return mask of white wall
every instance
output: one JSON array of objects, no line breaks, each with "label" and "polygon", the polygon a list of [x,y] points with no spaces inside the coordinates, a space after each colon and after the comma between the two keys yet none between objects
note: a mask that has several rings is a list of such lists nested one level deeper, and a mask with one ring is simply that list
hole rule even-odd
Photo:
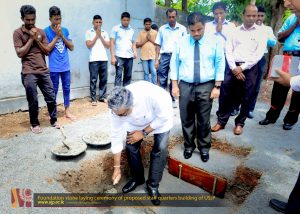
[{"label": "white wall", "polygon": [[[72,36],[75,46],[75,50],[70,53],[70,59],[72,76],[71,89],[72,87],[71,98],[76,98],[89,96],[88,48],[86,49],[84,36],[87,29],[91,28],[92,17],[96,14],[101,15],[103,20],[103,28],[110,33],[112,27],[120,22],[120,16],[122,12],[127,11],[131,14],[131,25],[137,32],[143,28],[143,20],[146,16],[154,19],[155,0],[83,0],[85,1],[73,0],[20,0],[16,1],[4,0],[0,0],[0,12],[1,28],[0,33],[0,60],[1,64],[0,73],[0,114],[16,111],[20,109],[27,109],[27,102],[25,96],[25,92],[20,80],[21,65],[21,61],[17,56],[14,49],[12,36],[15,29],[21,26],[22,22],[20,18],[20,7],[25,4],[32,4],[36,9],[37,13],[36,26],[40,28],[44,28],[49,25],[49,16],[48,11],[51,6],[56,5],[61,9],[62,15],[62,25],[68,28]],[[143,77],[142,68],[138,63],[140,59],[134,60],[133,79],[139,79]],[[109,75],[109,83],[114,83],[114,67],[109,65],[108,71]],[[62,102],[62,95],[58,94],[58,102]],[[43,101],[40,105],[44,105]]]}]

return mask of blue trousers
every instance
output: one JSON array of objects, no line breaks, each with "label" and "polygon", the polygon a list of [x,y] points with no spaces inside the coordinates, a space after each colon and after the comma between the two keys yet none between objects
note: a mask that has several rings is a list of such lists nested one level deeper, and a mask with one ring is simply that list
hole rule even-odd
[{"label": "blue trousers", "polygon": [[[172,54],[170,53],[163,53],[161,54],[160,63],[157,72],[158,78],[159,76],[159,84],[162,88],[166,89],[168,84],[168,75],[170,68],[170,62]],[[175,99],[172,95],[172,85],[170,82],[169,87],[169,89],[171,97],[172,97],[172,101],[175,101]]]},{"label": "blue trousers", "polygon": [[61,78],[62,83],[63,95],[64,101],[64,105],[65,107],[69,107],[70,105],[70,84],[71,76],[70,71],[67,71],[63,72],[50,72],[50,76],[52,81],[56,99],[59,87],[59,78]]},{"label": "blue trousers", "polygon": [[[153,60],[140,60],[142,61],[142,65],[144,70],[144,80],[147,81],[151,82],[156,85],[157,83],[157,75],[154,64],[155,64],[155,60],[151,59]],[[150,80],[149,75],[151,75],[151,79]]]}]

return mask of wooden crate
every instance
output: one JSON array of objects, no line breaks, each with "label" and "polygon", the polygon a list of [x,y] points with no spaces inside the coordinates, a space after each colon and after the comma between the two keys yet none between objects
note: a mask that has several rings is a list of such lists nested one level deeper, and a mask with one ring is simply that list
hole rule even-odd
[{"label": "wooden crate", "polygon": [[168,164],[169,172],[169,173],[187,182],[200,187],[213,195],[223,198],[227,187],[227,180],[197,167],[189,165],[169,156]]}]

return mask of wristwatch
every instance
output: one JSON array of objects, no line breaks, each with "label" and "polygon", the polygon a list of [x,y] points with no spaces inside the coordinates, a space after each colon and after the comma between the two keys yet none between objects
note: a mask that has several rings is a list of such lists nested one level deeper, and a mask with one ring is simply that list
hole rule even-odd
[{"label": "wristwatch", "polygon": [[144,137],[146,137],[148,134],[145,130],[144,128],[142,131]]},{"label": "wristwatch", "polygon": [[214,88],[219,89],[220,89],[221,86],[219,85],[215,85]]}]

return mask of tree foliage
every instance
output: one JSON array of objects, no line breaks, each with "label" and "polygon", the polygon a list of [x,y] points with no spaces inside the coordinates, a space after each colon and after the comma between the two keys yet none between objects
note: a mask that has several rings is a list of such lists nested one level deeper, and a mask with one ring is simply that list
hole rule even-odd
[{"label": "tree foliage", "polygon": [[[242,13],[244,9],[250,2],[250,0],[221,0],[227,4],[228,8],[227,18],[232,21],[242,22]],[[188,12],[198,11],[206,15],[212,15],[211,10],[212,7],[215,2],[216,1],[208,0],[188,0],[187,3],[187,8]],[[260,5],[265,7],[266,11],[266,23],[270,23],[272,16],[271,17],[272,11],[272,7],[276,1],[277,0],[256,0],[256,5]],[[182,8],[182,0],[169,0],[170,2],[171,7],[172,7],[179,10]],[[156,4],[163,6],[165,5],[165,0],[156,0]]]}]

